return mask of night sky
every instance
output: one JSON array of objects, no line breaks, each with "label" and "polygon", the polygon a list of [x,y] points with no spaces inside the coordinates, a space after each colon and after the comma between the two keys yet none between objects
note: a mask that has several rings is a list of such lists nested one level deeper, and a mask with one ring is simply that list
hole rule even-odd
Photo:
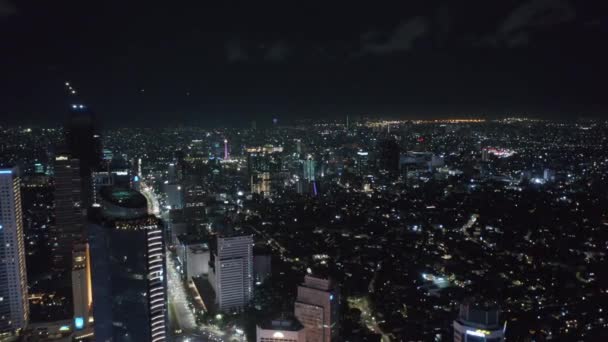
[{"label": "night sky", "polygon": [[608,78],[608,14],[606,1],[529,0],[523,1],[418,1],[419,5],[391,5],[384,1],[279,1],[249,1],[240,3],[229,1],[198,1],[196,6],[169,0],[158,6],[136,1],[94,1],[56,1],[0,0],[0,124],[62,124],[67,114],[68,103],[63,83],[69,80],[106,126],[154,126],[170,124],[222,125],[269,121],[274,115],[285,123],[297,118],[339,118],[347,114],[422,118],[455,116],[516,114],[566,118],[608,117],[608,97],[605,92]]}]

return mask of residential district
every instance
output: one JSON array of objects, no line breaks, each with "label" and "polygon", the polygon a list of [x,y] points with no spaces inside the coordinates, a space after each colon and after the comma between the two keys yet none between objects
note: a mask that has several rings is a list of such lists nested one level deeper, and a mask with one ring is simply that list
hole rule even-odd
[{"label": "residential district", "polygon": [[62,128],[0,127],[0,261],[0,340],[13,341],[385,341],[605,341],[608,335],[608,284],[606,264],[608,245],[608,123],[604,121],[563,122],[526,119],[381,120],[352,117],[339,121],[302,121],[291,124],[251,122],[248,128],[211,129],[192,127],[102,129],[84,105],[74,105],[71,120]]}]

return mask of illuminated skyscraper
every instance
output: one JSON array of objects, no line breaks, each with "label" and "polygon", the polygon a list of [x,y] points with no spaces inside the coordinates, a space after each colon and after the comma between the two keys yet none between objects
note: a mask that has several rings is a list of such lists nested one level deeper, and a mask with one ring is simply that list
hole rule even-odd
[{"label": "illuminated skyscraper", "polygon": [[220,310],[242,310],[251,299],[253,294],[253,238],[250,234],[245,236],[236,236],[224,237],[218,236],[217,241],[217,250],[214,256],[214,270],[216,297]]},{"label": "illuminated skyscraper", "polygon": [[230,159],[229,152],[229,148],[228,141],[226,138],[224,141],[224,160],[228,160]]},{"label": "illuminated skyscraper", "polygon": [[313,181],[315,180],[316,170],[316,163],[310,154],[303,162],[303,178],[308,181]]},{"label": "illuminated skyscraper", "polygon": [[146,198],[141,194],[128,188],[106,187],[101,190],[101,217],[98,223],[89,225],[93,286],[93,300],[96,341],[144,341],[157,342],[166,341],[167,307],[165,268],[165,243],[161,221],[154,216],[148,215]]},{"label": "illuminated skyscraper", "polygon": [[502,326],[500,319],[500,310],[494,305],[488,305],[471,302],[466,302],[460,305],[459,317],[453,322],[454,334],[454,342],[499,342],[504,341],[504,335],[506,327],[506,322]]},{"label": "illuminated skyscraper", "polygon": [[75,329],[80,330],[89,325],[89,319],[92,313],[92,291],[91,274],[89,248],[88,244],[84,243],[82,244],[74,245],[73,256],[72,279],[72,287],[74,311],[74,325]]},{"label": "illuminated skyscraper", "polygon": [[82,206],[81,189],[81,177],[79,169],[79,160],[72,158],[67,153],[62,153],[55,156],[55,225],[52,229],[52,247],[53,267],[68,279],[67,275],[72,268],[72,256],[73,246],[77,243],[83,241],[84,235],[84,219]]},{"label": "illuminated skyscraper", "polygon": [[294,315],[305,327],[307,342],[330,342],[336,338],[339,326],[338,324],[339,292],[330,279],[318,278],[310,275],[306,275],[303,284],[298,287],[298,291],[294,309]]},{"label": "illuminated skyscraper", "polygon": [[24,238],[20,181],[17,168],[10,169],[0,169],[0,241],[3,245],[0,249],[0,340],[6,337],[20,333],[27,325],[29,318],[29,313],[24,244]]}]

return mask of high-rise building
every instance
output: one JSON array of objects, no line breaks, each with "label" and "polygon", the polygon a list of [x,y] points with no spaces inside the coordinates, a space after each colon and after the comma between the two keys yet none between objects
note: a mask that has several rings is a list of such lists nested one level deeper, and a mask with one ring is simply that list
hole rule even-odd
[{"label": "high-rise building", "polygon": [[243,236],[218,236],[217,241],[217,249],[214,258],[214,272],[216,299],[219,309],[223,311],[238,310],[242,310],[251,299],[253,294],[253,238],[250,234]]},{"label": "high-rise building", "polygon": [[73,255],[72,278],[72,287],[74,311],[74,326],[76,330],[81,330],[90,325],[90,319],[92,315],[92,290],[91,273],[89,247],[86,243],[74,245]]},{"label": "high-rise building", "polygon": [[356,171],[359,176],[361,176],[366,175],[369,171],[369,152],[361,150],[357,152],[356,161]]},{"label": "high-rise building", "polygon": [[280,176],[283,169],[283,166],[280,154],[283,150],[283,148],[270,145],[266,145],[261,147],[253,147],[247,148],[247,165],[251,183],[251,192],[259,194],[263,193],[267,197],[273,189],[274,191],[274,185],[278,185],[280,180]]},{"label": "high-rise building", "polygon": [[92,204],[92,181],[91,174],[99,168],[102,159],[101,138],[97,125],[95,115],[85,106],[81,104],[73,104],[69,119],[65,129],[66,134],[65,139],[68,150],[72,157],[79,160],[79,170],[81,182],[82,207],[87,208]]},{"label": "high-rise building", "polygon": [[52,251],[53,265],[54,269],[62,274],[64,278],[69,279],[67,276],[72,268],[72,252],[75,244],[83,241],[84,235],[84,225],[85,219],[83,214],[81,190],[81,175],[79,169],[80,162],[64,152],[55,156],[55,225],[52,229],[52,243],[51,247]]},{"label": "high-rise building", "polygon": [[129,188],[108,187],[101,190],[101,211],[98,221],[89,225],[89,231],[92,267],[93,297],[96,341],[143,341],[160,342],[167,340],[167,303],[165,269],[165,243],[162,225],[159,219],[148,214],[146,198],[141,194]]},{"label": "high-rise building", "polygon": [[395,140],[391,139],[386,139],[379,142],[378,168],[389,173],[389,174],[394,176],[398,174],[399,170],[400,150],[400,146]]},{"label": "high-rise building", "polygon": [[229,151],[229,147],[228,140],[226,139],[224,139],[224,154],[223,159],[225,160],[229,160],[230,158]]},{"label": "high-rise building", "polygon": [[201,185],[191,184],[187,184],[185,187],[183,217],[185,223],[190,230],[194,233],[198,234],[205,228],[203,228],[206,222],[205,202],[207,195],[206,191]]},{"label": "high-rise building", "polygon": [[27,325],[29,318],[29,313],[24,244],[24,238],[20,181],[17,167],[7,169],[0,169],[0,241],[3,245],[0,249],[0,340],[11,335],[18,335]]},{"label": "high-rise building", "polygon": [[266,196],[270,195],[272,187],[271,184],[271,176],[269,172],[254,172],[251,176],[251,194],[262,194]]},{"label": "high-rise building", "polygon": [[264,322],[256,326],[256,342],[306,342],[306,333],[303,325],[294,317],[284,317]]},{"label": "high-rise building", "polygon": [[506,328],[506,322],[502,326],[500,319],[500,311],[496,305],[476,303],[473,301],[468,301],[460,305],[459,316],[453,323],[454,333],[454,342],[499,342],[504,341],[504,336]]},{"label": "high-rise building", "polygon": [[165,191],[167,198],[167,205],[169,205],[171,209],[182,209],[184,206],[184,191],[182,185],[177,183],[169,183],[164,185]]},{"label": "high-rise building", "polygon": [[306,159],[303,162],[303,178],[308,181],[313,181],[315,180],[316,170],[316,163],[314,159],[313,159],[311,155],[308,155]]},{"label": "high-rise building", "polygon": [[294,316],[304,325],[306,332],[306,342],[330,342],[338,336],[339,322],[338,318],[339,300],[339,292],[331,280],[326,278],[320,278],[309,275],[305,275],[304,283],[298,287],[297,297],[294,308]]}]

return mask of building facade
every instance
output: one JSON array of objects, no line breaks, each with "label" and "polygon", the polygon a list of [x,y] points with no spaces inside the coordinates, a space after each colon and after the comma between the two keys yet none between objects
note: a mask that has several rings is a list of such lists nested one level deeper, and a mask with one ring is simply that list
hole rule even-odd
[{"label": "building facade", "polygon": [[217,251],[214,262],[216,300],[220,310],[224,311],[235,310],[242,310],[251,299],[253,294],[253,238],[250,234],[245,236],[217,237]]},{"label": "building facade", "polygon": [[101,220],[89,225],[92,265],[94,315],[96,341],[141,341],[162,342],[167,340],[167,302],[165,270],[165,239],[162,224],[155,216],[148,215],[145,209],[147,205],[145,197],[134,190],[123,188],[109,188],[102,192]]},{"label": "building facade", "polygon": [[460,305],[459,316],[453,323],[454,337],[454,342],[500,342],[504,341],[504,336],[507,324],[501,325],[499,309],[493,305],[480,304],[469,301]]},{"label": "building facade", "polygon": [[73,246],[83,240],[84,236],[84,220],[82,204],[80,164],[79,160],[73,158],[68,154],[62,153],[55,156],[55,214],[56,218],[52,233],[52,248],[53,266],[55,270],[67,276],[72,268],[72,254]]},{"label": "building facade", "polygon": [[92,316],[92,292],[91,273],[89,247],[86,243],[74,245],[72,263],[72,287],[74,311],[74,326],[76,330],[81,330],[90,325],[90,319]]},{"label": "building facade", "polygon": [[296,318],[282,318],[280,319],[272,320],[256,326],[256,342],[306,342],[306,334],[303,326]]},{"label": "building facade", "polygon": [[27,325],[29,318],[29,312],[26,267],[25,263],[24,238],[20,182],[17,168],[10,169],[0,169],[0,242],[2,246],[0,250],[0,341],[4,337],[19,334]]},{"label": "building facade", "polygon": [[339,291],[330,279],[315,277],[310,275],[306,275],[303,284],[298,287],[297,298],[294,308],[294,315],[302,324],[306,328],[306,342],[330,342],[336,339],[339,328],[338,312],[339,306]]}]

